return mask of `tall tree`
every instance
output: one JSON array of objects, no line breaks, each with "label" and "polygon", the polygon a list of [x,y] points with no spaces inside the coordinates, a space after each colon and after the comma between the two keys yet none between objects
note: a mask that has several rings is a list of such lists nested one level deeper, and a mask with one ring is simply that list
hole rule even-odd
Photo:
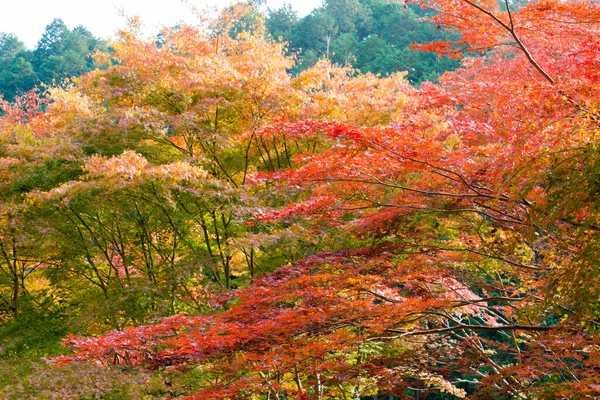
[{"label": "tall tree", "polygon": [[359,0],[325,0],[323,4],[324,11],[335,20],[341,33],[356,32],[360,38],[364,37],[370,29],[370,25],[373,23],[370,10],[363,5]]},{"label": "tall tree", "polygon": [[81,75],[92,68],[91,54],[99,43],[88,30],[80,26],[71,31],[64,23],[61,19],[55,19],[46,28],[33,53],[32,64],[40,82],[50,83],[54,80],[59,81],[63,79]]},{"label": "tall tree", "polygon": [[267,9],[266,28],[274,39],[278,39],[280,38],[285,42],[290,42],[293,30],[299,19],[296,12],[289,3],[285,3],[278,9]]},{"label": "tall tree", "polygon": [[32,89],[36,81],[36,76],[31,63],[31,52],[26,49],[24,44],[13,34],[0,33],[0,92],[5,99],[12,100],[18,95]]},{"label": "tall tree", "polygon": [[51,85],[53,81],[61,82],[63,79],[78,76],[95,68],[92,54],[97,50],[106,50],[106,44],[92,35],[88,30],[81,26],[71,30],[59,19],[55,19],[46,29],[35,50],[31,51],[25,48],[24,44],[13,34],[0,34],[0,92],[6,100],[10,100],[33,89],[37,85],[41,83]]}]

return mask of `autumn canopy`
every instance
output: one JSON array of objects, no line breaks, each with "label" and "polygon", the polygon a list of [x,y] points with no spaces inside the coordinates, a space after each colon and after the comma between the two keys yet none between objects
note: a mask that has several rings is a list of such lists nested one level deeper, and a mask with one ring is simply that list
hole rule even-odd
[{"label": "autumn canopy", "polygon": [[285,46],[266,37],[261,22],[238,8],[197,25],[163,30],[158,41],[144,40],[134,22],[112,46],[112,52],[95,55],[100,68],[42,97],[32,94],[1,104],[0,131],[0,246],[5,312],[16,318],[25,295],[51,308],[68,301],[76,305],[86,329],[65,339],[66,355],[50,360],[54,365],[93,361],[109,368],[133,367],[153,373],[194,374],[194,387],[184,394],[191,399],[343,399],[384,398],[592,398],[600,395],[600,98],[600,3],[590,0],[511,2],[456,0],[422,1],[416,5],[435,10],[430,19],[441,28],[460,31],[459,41],[414,45],[421,49],[462,58],[463,67],[415,89],[400,74],[380,77],[321,61],[296,77],[287,73],[295,61],[285,55]]}]

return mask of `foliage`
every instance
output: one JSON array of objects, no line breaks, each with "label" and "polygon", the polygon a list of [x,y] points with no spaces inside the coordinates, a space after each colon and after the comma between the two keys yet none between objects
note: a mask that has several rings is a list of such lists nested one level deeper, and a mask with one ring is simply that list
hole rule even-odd
[{"label": "foliage", "polygon": [[445,57],[441,58],[434,54],[414,51],[410,45],[414,43],[425,43],[437,40],[452,40],[457,35],[436,28],[437,25],[420,21],[425,13],[417,7],[404,5],[383,0],[328,0],[310,14],[300,20],[289,5],[284,5],[279,10],[268,10],[266,24],[272,36],[288,43],[291,51],[297,53],[299,58],[297,70],[303,70],[313,65],[320,59],[328,59],[341,66],[351,65],[362,73],[369,72],[385,76],[401,71],[408,71],[407,79],[414,84],[419,84],[425,81],[435,81],[443,72],[457,68],[459,62]]},{"label": "foliage", "polygon": [[22,42],[20,42],[16,36],[11,34],[0,33],[0,71],[3,71],[0,75],[0,93],[2,93],[4,98],[13,99],[18,94],[29,90],[33,88],[36,79],[31,60],[31,54],[27,50]]},{"label": "foliage", "polygon": [[[432,53],[416,52],[409,47],[413,43],[425,43],[437,39],[446,40],[454,36],[438,30],[434,24],[419,22],[424,13],[414,6],[409,7],[381,0],[327,1],[308,16],[300,18],[288,3],[277,9],[268,9],[266,13],[266,28],[272,38],[288,44],[288,53],[294,54],[298,62],[293,69],[296,74],[310,67],[324,57],[341,66],[353,65],[360,72],[387,75],[407,70],[409,82],[416,84],[426,81],[435,81],[444,71],[456,68],[459,63],[446,57],[440,58]],[[11,100],[37,86],[60,84],[63,80],[79,76],[95,68],[93,57],[96,51],[107,51],[107,43],[95,37],[82,25],[70,30],[61,19],[55,19],[46,28],[34,50],[29,50],[12,34],[0,33],[0,92],[5,99]],[[239,26],[231,31],[233,35],[244,30],[242,26],[251,27],[264,17],[256,13],[247,15],[238,21]],[[258,8],[261,2],[247,2],[248,6]]]},{"label": "foliage", "polygon": [[108,369],[90,363],[75,365],[62,369],[57,369],[52,366],[41,364],[31,364],[18,375],[14,375],[14,370],[3,361],[0,365],[0,377],[4,382],[0,394],[3,399],[17,399],[30,398],[53,399],[119,399],[138,400],[153,398],[174,398],[169,395],[170,388],[159,378],[148,374],[131,371],[121,371],[117,369]]},{"label": "foliage", "polygon": [[[121,33],[111,53],[96,54],[105,69],[93,71],[67,87],[50,89],[48,100],[31,93],[3,106],[6,113],[0,120],[1,228],[2,318],[14,327],[37,313],[56,316],[56,333],[70,320],[75,328],[64,342],[73,352],[52,360],[67,369],[45,369],[57,382],[73,373],[73,363],[94,362],[108,368],[98,375],[102,392],[126,397],[146,392],[128,389],[158,378],[155,396],[186,395],[190,398],[360,398],[380,396],[466,398],[575,398],[600,394],[598,331],[600,295],[598,260],[598,42],[600,6],[588,1],[529,3],[516,10],[507,2],[501,7],[495,1],[443,0],[420,5],[436,9],[427,17],[434,23],[462,31],[460,38],[421,46],[457,58],[480,53],[463,61],[463,67],[415,89],[398,73],[382,78],[323,60],[294,77],[288,72],[293,63],[282,45],[270,40],[263,26],[244,9],[232,8],[216,18],[203,18],[201,26],[163,30],[160,41],[143,39],[135,22]],[[368,30],[370,12],[358,1],[326,2],[327,15],[316,13],[311,17],[343,21],[322,26],[331,39],[344,29]],[[107,387],[103,376],[118,376],[131,368],[140,371],[124,379],[118,388]],[[179,380],[177,393],[163,387],[171,373]],[[43,391],[32,377],[19,393]],[[379,38],[373,36],[370,47],[376,52]]]},{"label": "foliage", "polygon": [[0,33],[0,93],[5,99],[10,100],[31,90],[36,86],[53,84],[53,82],[60,83],[65,79],[79,76],[95,68],[91,55],[97,50],[106,50],[106,44],[92,35],[83,25],[70,30],[61,19],[55,19],[46,28],[36,47],[33,51],[27,49],[21,41],[13,34]]}]

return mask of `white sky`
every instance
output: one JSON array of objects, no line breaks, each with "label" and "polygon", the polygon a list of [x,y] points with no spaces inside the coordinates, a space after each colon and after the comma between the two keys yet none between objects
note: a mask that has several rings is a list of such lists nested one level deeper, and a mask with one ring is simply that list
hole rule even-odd
[{"label": "white sky", "polygon": [[[194,16],[190,11],[190,7],[181,0],[28,0],[0,0],[0,32],[15,33],[31,50],[41,37],[47,25],[55,18],[61,18],[70,29],[81,24],[97,37],[104,38],[111,37],[116,30],[125,26],[125,19],[118,10],[123,10],[127,16],[139,15],[147,28],[154,32],[159,26],[171,26],[181,21],[191,23],[195,22]],[[322,0],[267,0],[268,7],[275,9],[280,7],[285,2],[290,3],[300,16],[304,16],[317,7],[321,6]],[[188,3],[198,6],[213,6],[222,7],[230,4],[231,0],[188,0]]]}]

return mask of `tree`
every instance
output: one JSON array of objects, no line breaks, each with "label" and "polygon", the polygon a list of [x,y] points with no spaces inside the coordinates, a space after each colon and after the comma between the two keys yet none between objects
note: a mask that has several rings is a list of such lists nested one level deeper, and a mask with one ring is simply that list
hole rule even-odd
[{"label": "tree", "polygon": [[31,90],[40,83],[47,84],[52,84],[53,80],[60,82],[64,79],[75,77],[94,69],[95,65],[91,56],[95,50],[106,50],[106,44],[93,36],[88,30],[81,26],[69,30],[59,18],[48,25],[34,52],[26,49],[24,45],[15,35],[0,33],[0,93],[6,99],[10,101]]},{"label": "tree", "polygon": [[35,85],[35,75],[31,63],[31,53],[27,50],[22,42],[14,35],[10,34],[0,33],[0,71],[0,91],[6,100],[12,100],[18,95],[30,90]]},{"label": "tree", "polygon": [[317,138],[328,144],[295,157],[291,167],[253,176],[256,185],[274,185],[292,201],[258,213],[250,223],[273,227],[299,223],[318,237],[352,233],[354,241],[333,243],[329,249],[282,268],[246,288],[220,298],[221,310],[210,316],[173,316],[156,324],[114,332],[99,338],[68,338],[76,354],[62,358],[62,362],[90,359],[155,368],[163,366],[194,367],[200,370],[204,387],[191,398],[356,398],[389,394],[415,398],[418,393],[437,391],[460,398],[470,394],[492,397],[568,397],[598,394],[598,308],[599,300],[597,174],[598,86],[597,37],[600,7],[594,2],[549,2],[530,4],[517,11],[493,2],[460,1],[436,1],[433,22],[462,30],[458,43],[441,42],[424,47],[457,56],[480,50],[486,55],[465,61],[463,69],[444,75],[439,85],[425,84],[415,93],[400,85],[396,92],[413,99],[402,104],[390,126],[340,121],[275,121],[263,134],[306,140]]},{"label": "tree", "polygon": [[366,36],[372,22],[369,10],[362,5],[358,0],[325,0],[323,4],[325,12],[333,18],[338,26],[341,33],[356,32],[360,39]]},{"label": "tree", "polygon": [[40,141],[35,137],[44,123],[45,118],[40,115],[40,107],[45,103],[35,92],[17,98],[12,104],[2,100],[0,108],[4,112],[0,126],[0,173],[2,177],[0,204],[0,217],[2,224],[0,231],[0,314],[3,319],[17,316],[24,301],[31,300],[31,291],[27,284],[36,274],[36,270],[44,266],[43,259],[33,243],[39,238],[34,229],[27,229],[26,218],[23,213],[22,194],[37,184],[35,170],[31,167],[35,162],[31,159],[37,157],[41,164],[48,159],[48,153],[40,146]]},{"label": "tree", "polygon": [[[327,58],[342,66],[349,65],[364,73],[370,72],[385,75],[407,70],[409,80],[415,85],[429,79],[434,81],[444,72],[458,67],[458,62],[445,57],[440,59],[433,53],[416,52],[409,46],[413,43],[425,43],[437,40],[453,40],[456,32],[437,29],[435,24],[423,22],[419,19],[427,15],[414,6],[406,6],[381,0],[339,1],[330,1],[287,28],[291,33],[283,36],[288,43],[291,50],[297,52],[301,62],[296,70],[300,71],[314,65],[320,58]],[[273,26],[273,36],[278,38],[280,28]],[[267,26],[270,30],[272,25],[267,22]],[[284,16],[277,13],[277,19]]]},{"label": "tree", "polygon": [[155,318],[180,312],[201,312],[206,305],[203,293],[213,283],[224,285],[226,280],[199,234],[203,229],[218,228],[213,222],[205,222],[206,215],[219,213],[225,215],[230,214],[226,192],[201,169],[184,163],[176,163],[157,166],[150,165],[142,156],[127,150],[119,156],[110,158],[92,157],[85,162],[85,178],[63,184],[47,192],[34,194],[30,196],[38,221],[50,221],[48,228],[59,246],[53,254],[48,256],[55,268],[46,272],[54,285],[82,303],[84,310],[80,318],[103,321],[114,329]]},{"label": "tree", "polygon": [[0,265],[3,304],[2,315],[6,322],[18,321],[21,298],[34,299],[40,308],[56,309],[67,303],[77,326],[90,332],[136,324],[179,312],[201,312],[207,308],[206,294],[231,289],[273,267],[270,258],[280,259],[281,252],[265,255],[255,240],[244,238],[249,228],[241,218],[252,212],[258,200],[242,186],[257,164],[280,163],[295,150],[278,153],[285,144],[276,140],[267,142],[257,134],[267,122],[284,116],[295,119],[305,99],[300,88],[295,88],[287,70],[294,62],[283,53],[283,45],[270,42],[260,25],[232,35],[232,31],[244,27],[228,13],[240,14],[235,8],[210,22],[210,31],[187,26],[163,30],[161,44],[141,38],[135,25],[122,32],[112,54],[97,53],[96,58],[107,67],[90,73],[74,83],[48,88],[44,100],[35,92],[1,104],[0,149],[2,181],[0,249],[3,256]]},{"label": "tree", "polygon": [[[308,50],[313,50],[317,52],[319,58],[328,58],[331,44],[332,41],[339,31],[335,20],[328,14],[321,10],[316,10],[300,20],[292,34],[292,38],[291,43],[294,50],[300,50],[304,52]],[[306,66],[308,67],[314,64],[318,58]]]},{"label": "tree", "polygon": [[32,65],[40,82],[50,84],[53,80],[60,81],[67,78],[78,76],[93,69],[93,64],[90,57],[96,48],[102,47],[102,43],[83,27],[79,26],[71,31],[61,19],[55,19],[46,28],[42,37],[38,42],[36,48],[33,52]]},{"label": "tree", "polygon": [[269,9],[267,13],[266,24],[266,28],[273,38],[277,40],[281,38],[282,42],[290,42],[293,30],[299,19],[296,12],[289,3],[285,3],[278,9]]}]

